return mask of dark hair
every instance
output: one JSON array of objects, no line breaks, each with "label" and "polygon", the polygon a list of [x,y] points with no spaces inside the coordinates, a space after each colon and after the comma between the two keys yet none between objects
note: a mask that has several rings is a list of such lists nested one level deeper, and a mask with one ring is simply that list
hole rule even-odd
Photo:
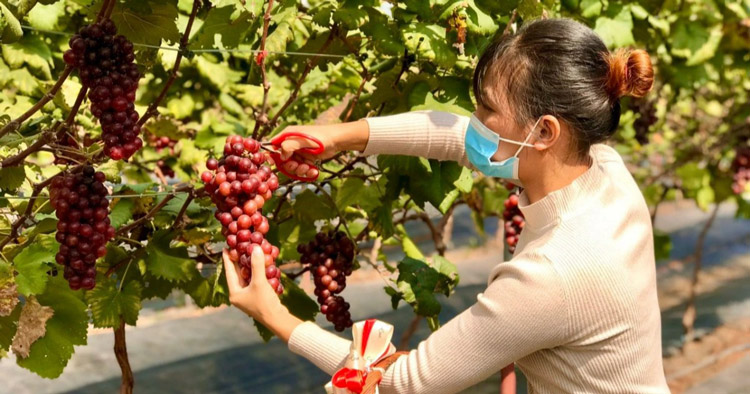
[{"label": "dark hair", "polygon": [[546,19],[526,23],[516,34],[496,36],[481,55],[474,73],[473,90],[478,104],[491,109],[498,110],[492,95],[495,90],[500,88],[512,109],[514,121],[520,126],[547,114],[554,115],[566,122],[574,131],[575,148],[580,158],[586,157],[591,145],[604,141],[614,134],[620,119],[620,97],[627,95],[642,98],[653,86],[653,71],[648,54],[643,50],[609,52],[600,37],[588,27],[569,19]]}]

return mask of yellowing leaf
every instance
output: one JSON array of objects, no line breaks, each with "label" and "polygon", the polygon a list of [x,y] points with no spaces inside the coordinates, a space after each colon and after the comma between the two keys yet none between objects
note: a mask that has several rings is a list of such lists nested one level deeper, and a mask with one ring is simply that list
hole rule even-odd
[{"label": "yellowing leaf", "polygon": [[54,313],[50,307],[40,305],[35,297],[29,297],[26,301],[21,313],[16,334],[13,340],[12,347],[13,352],[19,357],[24,358],[28,357],[30,350],[32,344],[45,335],[46,331],[46,322],[51,318]]}]

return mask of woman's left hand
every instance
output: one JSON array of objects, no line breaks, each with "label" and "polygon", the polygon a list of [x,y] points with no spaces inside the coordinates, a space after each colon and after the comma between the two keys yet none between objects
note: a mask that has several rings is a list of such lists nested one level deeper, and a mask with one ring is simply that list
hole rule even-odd
[{"label": "woman's left hand", "polygon": [[252,275],[249,283],[243,279],[239,272],[239,267],[230,258],[226,249],[223,252],[224,268],[228,286],[230,303],[261,323],[287,343],[294,328],[303,321],[290,314],[286,307],[281,303],[279,298],[266,278],[265,271],[265,259],[262,249],[256,245],[251,256],[251,267]]}]

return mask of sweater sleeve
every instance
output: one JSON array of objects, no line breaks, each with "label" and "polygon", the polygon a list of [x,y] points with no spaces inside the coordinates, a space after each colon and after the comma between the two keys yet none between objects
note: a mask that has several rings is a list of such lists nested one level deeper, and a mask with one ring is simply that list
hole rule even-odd
[{"label": "sweater sleeve", "polygon": [[[538,350],[558,346],[569,336],[569,322],[564,290],[559,276],[548,261],[541,260],[515,259],[501,264],[497,271],[497,277],[484,292],[477,296],[477,303],[451,320],[421,343],[406,356],[399,358],[386,372],[380,385],[381,394],[404,393],[455,393],[480,382],[510,363]],[[345,341],[312,323],[306,323],[294,329],[288,345],[292,351],[309,359],[326,372],[332,374],[341,366],[348,353],[350,341]]]},{"label": "sweater sleeve", "polygon": [[464,147],[465,132],[470,118],[450,113],[437,111],[415,111],[401,114],[379,117],[365,118],[369,126],[370,134],[364,155],[389,154],[425,157],[431,159],[455,161],[464,166],[469,166]]}]

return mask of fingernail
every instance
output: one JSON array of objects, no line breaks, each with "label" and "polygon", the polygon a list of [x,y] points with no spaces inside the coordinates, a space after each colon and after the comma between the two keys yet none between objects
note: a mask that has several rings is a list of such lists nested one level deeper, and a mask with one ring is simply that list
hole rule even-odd
[{"label": "fingernail", "polygon": [[252,254],[253,254],[253,257],[263,257],[264,254],[262,248],[258,246],[254,246]]}]

